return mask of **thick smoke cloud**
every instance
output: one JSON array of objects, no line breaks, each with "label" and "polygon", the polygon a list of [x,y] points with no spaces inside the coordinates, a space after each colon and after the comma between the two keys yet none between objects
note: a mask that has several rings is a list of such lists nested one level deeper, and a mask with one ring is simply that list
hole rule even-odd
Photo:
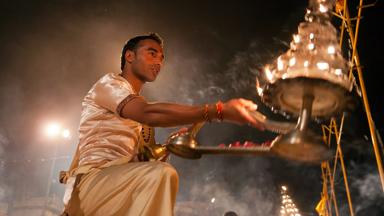
[{"label": "thick smoke cloud", "polygon": [[[72,130],[73,139],[60,144],[59,157],[72,155],[77,143],[77,128],[80,115],[82,98],[94,82],[106,72],[119,72],[121,47],[126,40],[134,35],[155,31],[165,38],[166,63],[156,82],[147,84],[142,93],[151,101],[165,101],[189,104],[205,104],[237,97],[245,97],[259,103],[260,110],[274,118],[282,118],[271,112],[256,96],[255,79],[262,67],[287,48],[287,43],[304,15],[306,2],[294,4],[288,0],[278,3],[247,1],[240,4],[200,1],[189,3],[174,1],[126,1],[75,1],[32,1],[2,1],[5,17],[0,24],[4,30],[0,36],[3,42],[0,55],[5,60],[1,66],[0,99],[3,104],[0,108],[0,128],[6,128],[7,134],[0,129],[0,160],[0,176],[8,175],[7,179],[0,178],[0,202],[44,195],[53,150],[51,144],[57,142],[45,139],[41,134],[42,125],[52,119],[56,119]],[[226,211],[234,211],[241,215],[278,215],[280,200],[279,186],[287,184],[300,209],[312,216],[320,195],[321,187],[320,168],[305,166],[272,158],[205,156],[201,159],[193,161],[172,156],[171,163],[178,169],[180,176],[180,192],[178,196],[178,211],[186,211],[189,205],[201,207],[201,213],[197,211],[179,215],[222,215]],[[357,215],[375,215],[366,213],[379,208],[383,201],[373,161],[357,161],[358,166],[350,166],[351,183]],[[211,123],[205,126],[199,134],[199,141],[204,145],[214,145],[249,140],[260,142],[273,139],[277,134],[263,132],[244,126]],[[178,128],[157,129],[157,142],[163,143],[170,132]],[[57,161],[56,171],[67,169],[70,159]],[[64,186],[54,183],[52,189],[53,193],[62,196]],[[348,214],[348,206],[339,205],[343,216]],[[338,177],[340,195],[344,192]],[[34,184],[34,188],[27,188],[27,184]],[[31,170],[36,171],[31,175],[25,174]],[[347,199],[340,197],[343,204]],[[364,153],[366,148],[357,150]],[[371,154],[362,158],[372,158]]]},{"label": "thick smoke cloud", "polygon": [[6,178],[4,178],[6,175],[6,165],[5,161],[6,157],[6,149],[9,144],[9,141],[7,137],[4,133],[4,130],[0,130],[0,176],[2,176],[2,178],[0,180],[0,203],[3,203],[9,200],[7,199],[11,194],[11,187],[9,186],[7,181]]}]

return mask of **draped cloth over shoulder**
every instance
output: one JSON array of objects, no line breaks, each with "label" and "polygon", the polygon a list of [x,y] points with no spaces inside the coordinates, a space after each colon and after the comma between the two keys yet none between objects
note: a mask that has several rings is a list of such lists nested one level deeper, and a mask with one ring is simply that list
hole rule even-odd
[{"label": "draped cloth over shoulder", "polygon": [[124,157],[134,160],[138,149],[138,139],[141,128],[141,124],[132,120],[120,117],[119,112],[120,104],[125,103],[129,100],[135,97],[139,97],[133,89],[129,82],[118,74],[110,73],[101,78],[91,89],[85,97],[82,104],[83,108],[80,123],[79,131],[80,135],[79,150],[79,165],[93,165],[97,167],[104,163]]}]

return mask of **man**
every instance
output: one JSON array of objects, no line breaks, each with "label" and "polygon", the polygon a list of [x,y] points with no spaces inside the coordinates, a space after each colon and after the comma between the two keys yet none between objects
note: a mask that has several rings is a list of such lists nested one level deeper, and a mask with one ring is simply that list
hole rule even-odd
[{"label": "man", "polygon": [[194,106],[166,103],[149,103],[140,95],[140,91],[145,83],[155,81],[163,65],[164,58],[162,41],[156,33],[132,38],[124,46],[121,58],[121,74],[109,73],[96,82],[84,99],[79,131],[80,133],[78,149],[70,169],[65,179],[68,187],[65,197],[66,215],[93,215],[168,216],[172,215],[178,187],[178,177],[174,168],[167,163],[160,161],[140,162],[138,155],[140,133],[143,124],[152,127],[169,127],[214,120],[225,121],[241,124],[249,124],[259,128],[258,123],[248,114],[247,109],[252,110],[256,109],[256,105],[251,101],[243,99],[234,99],[224,103],[219,102],[211,105]]}]

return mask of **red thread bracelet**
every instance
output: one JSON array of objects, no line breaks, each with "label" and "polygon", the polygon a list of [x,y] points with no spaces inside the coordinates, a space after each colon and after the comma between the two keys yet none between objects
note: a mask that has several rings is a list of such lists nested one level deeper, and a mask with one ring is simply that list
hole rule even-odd
[{"label": "red thread bracelet", "polygon": [[216,104],[217,117],[220,122],[223,121],[223,103],[220,101],[219,100]]}]

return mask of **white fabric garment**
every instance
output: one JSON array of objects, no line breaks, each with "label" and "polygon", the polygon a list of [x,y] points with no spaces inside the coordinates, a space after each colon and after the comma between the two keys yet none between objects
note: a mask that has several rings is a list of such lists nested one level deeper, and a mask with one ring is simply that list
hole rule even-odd
[{"label": "white fabric garment", "polygon": [[82,106],[83,107],[79,129],[79,151],[80,155],[79,162],[79,166],[88,165],[93,165],[97,167],[108,162],[124,157],[128,158],[128,161],[134,159],[137,154],[138,148],[137,144],[139,135],[141,128],[141,124],[133,120],[121,118],[117,111],[119,104],[130,95],[135,94],[134,90],[128,81],[116,73],[109,73],[96,82],[84,98]]}]

